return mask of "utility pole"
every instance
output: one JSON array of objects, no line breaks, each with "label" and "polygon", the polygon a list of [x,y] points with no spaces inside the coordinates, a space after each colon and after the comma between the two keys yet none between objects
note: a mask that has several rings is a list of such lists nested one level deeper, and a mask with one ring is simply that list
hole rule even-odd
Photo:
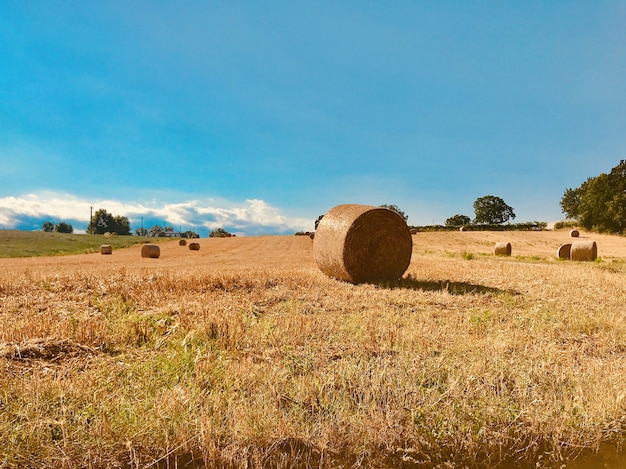
[{"label": "utility pole", "polygon": [[92,234],[93,234],[93,206],[90,206],[90,216],[89,229],[89,233]]}]

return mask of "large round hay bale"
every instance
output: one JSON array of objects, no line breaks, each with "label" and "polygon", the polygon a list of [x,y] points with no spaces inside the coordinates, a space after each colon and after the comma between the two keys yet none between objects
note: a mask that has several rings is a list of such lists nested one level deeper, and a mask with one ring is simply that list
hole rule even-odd
[{"label": "large round hay bale", "polygon": [[110,245],[101,245],[100,248],[100,254],[103,255],[111,255],[112,253],[112,246]]},{"label": "large round hay bale", "polygon": [[141,252],[141,256],[144,258],[159,258],[160,256],[160,249],[158,245],[150,244],[146,244],[142,246]]},{"label": "large round hay bale", "polygon": [[321,220],[315,233],[313,250],[317,265],[326,275],[353,283],[372,282],[384,280],[396,280],[402,277],[409,265],[412,252],[412,237],[405,221],[397,212],[386,208],[355,204],[343,204],[332,208]]},{"label": "large round hay bale", "polygon": [[494,254],[497,256],[510,256],[512,251],[512,248],[511,243],[507,242],[496,242],[494,250]]},{"label": "large round hay bale", "polygon": [[468,228],[465,226],[461,226],[459,229],[460,232],[463,232],[468,231]]},{"label": "large round hay bale", "polygon": [[185,239],[180,239],[179,241],[179,245],[182,246],[186,246],[187,242]]},{"label": "large round hay bale", "polygon": [[597,245],[595,241],[577,241],[572,244],[570,252],[570,259],[574,261],[594,261],[597,257]]},{"label": "large round hay bale", "polygon": [[570,237],[579,237],[580,235],[579,231],[574,229],[569,232]]},{"label": "large round hay bale", "polygon": [[570,257],[570,253],[572,245],[571,243],[567,243],[560,246],[557,251],[557,257],[561,259],[569,259]]},{"label": "large round hay bale", "polygon": [[200,244],[196,242],[192,242],[189,244],[189,248],[190,250],[194,250],[196,251],[200,249]]}]

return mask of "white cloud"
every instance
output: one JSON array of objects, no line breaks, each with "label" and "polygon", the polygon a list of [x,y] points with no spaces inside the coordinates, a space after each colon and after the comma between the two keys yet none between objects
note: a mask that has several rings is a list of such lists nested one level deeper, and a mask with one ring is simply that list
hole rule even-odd
[{"label": "white cloud", "polygon": [[49,192],[0,198],[0,227],[7,229],[16,228],[20,229],[39,227],[45,220],[70,222],[77,229],[86,228],[91,213],[103,209],[112,214],[129,217],[132,229],[138,228],[141,220],[146,228],[159,224],[165,224],[185,230],[195,230],[202,227],[210,230],[219,227],[235,232],[249,235],[266,234],[280,234],[309,229],[314,221],[302,218],[293,218],[282,214],[280,210],[259,199],[249,199],[242,202],[233,202],[212,199],[207,202],[193,200],[176,203],[161,203],[154,201],[147,203],[132,203],[116,200],[106,200],[88,201],[70,194]]}]

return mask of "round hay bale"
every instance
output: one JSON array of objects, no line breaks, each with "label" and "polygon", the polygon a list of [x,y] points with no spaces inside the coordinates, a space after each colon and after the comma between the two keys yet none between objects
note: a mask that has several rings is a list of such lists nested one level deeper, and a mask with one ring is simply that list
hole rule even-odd
[{"label": "round hay bale", "polygon": [[100,254],[103,255],[111,255],[112,253],[112,246],[110,245],[101,245],[100,248]]},{"label": "round hay bale", "polygon": [[413,228],[411,229],[410,230],[410,234],[412,235],[416,235],[418,233],[417,229]]},{"label": "round hay bale", "polygon": [[189,244],[189,248],[190,250],[194,250],[196,251],[200,249],[200,244],[196,242],[192,242]]},{"label": "round hay bale", "polygon": [[386,280],[396,280],[402,277],[409,265],[412,252],[412,237],[405,221],[397,212],[386,208],[355,204],[343,204],[332,208],[321,220],[315,233],[313,249],[315,260],[320,270],[328,276],[354,283],[371,282]]},{"label": "round hay bale", "polygon": [[315,236],[315,232],[311,232],[309,236],[311,240],[314,240]]},{"label": "round hay bale", "polygon": [[571,230],[569,233],[570,237],[579,237],[580,235],[579,231],[577,230]]},{"label": "round hay bale", "polygon": [[557,257],[561,259],[569,259],[570,257],[570,253],[572,245],[571,243],[567,243],[560,246],[557,251]]},{"label": "round hay bale", "polygon": [[580,241],[572,243],[570,254],[570,259],[574,261],[594,261],[597,257],[597,245],[595,241]]},{"label": "round hay bale", "polygon": [[160,256],[160,249],[158,245],[150,244],[146,244],[142,246],[141,253],[141,257],[146,258],[159,258]]},{"label": "round hay bale", "polygon": [[459,229],[460,232],[463,232],[468,231],[468,228],[465,226],[461,226]]},{"label": "round hay bale", "polygon": [[510,256],[512,251],[512,248],[511,243],[507,242],[497,242],[494,249],[494,254],[497,256]]},{"label": "round hay bale", "polygon": [[185,239],[180,239],[179,241],[179,245],[182,246],[186,246],[187,242]]}]

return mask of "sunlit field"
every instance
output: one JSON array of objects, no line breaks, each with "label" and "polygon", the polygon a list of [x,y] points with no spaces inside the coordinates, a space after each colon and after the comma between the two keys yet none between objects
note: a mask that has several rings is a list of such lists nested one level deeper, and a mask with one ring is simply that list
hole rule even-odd
[{"label": "sunlit field", "polygon": [[[558,245],[574,241],[566,231],[419,233],[413,236],[413,259],[403,279],[395,283],[354,285],[327,278],[314,263],[311,238],[300,236],[201,239],[199,252],[172,241],[161,243],[160,259],[141,258],[139,245],[113,251],[113,255],[87,254],[0,260],[0,467],[135,467],[222,467],[390,467],[625,467],[626,430],[626,238],[581,232],[581,238],[598,242],[598,260],[589,263],[556,259]],[[492,248],[497,241],[511,241],[512,257],[495,257]]]}]

